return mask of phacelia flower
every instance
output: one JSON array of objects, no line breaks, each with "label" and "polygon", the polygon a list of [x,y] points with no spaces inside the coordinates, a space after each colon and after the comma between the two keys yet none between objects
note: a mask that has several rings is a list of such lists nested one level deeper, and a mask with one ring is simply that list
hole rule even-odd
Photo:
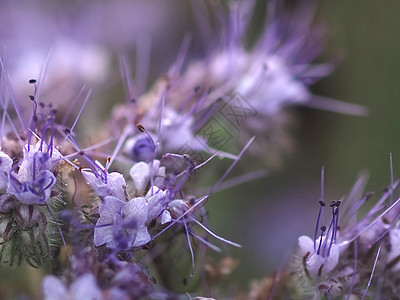
[{"label": "phacelia flower", "polygon": [[12,165],[13,161],[12,160],[7,154],[0,150],[0,193],[4,192],[8,185],[8,181],[9,173],[11,170]]},{"label": "phacelia flower", "polygon": [[94,245],[99,246],[105,244],[110,248],[114,249],[127,250],[131,248],[144,245],[150,241],[150,237],[145,223],[148,217],[148,209],[146,199],[142,197],[136,197],[126,202],[110,195],[100,202],[99,211],[100,217],[97,222],[94,232]]},{"label": "phacelia flower", "polygon": [[[339,260],[339,248],[336,244],[337,233],[338,229],[338,223],[339,207],[342,201],[334,201],[331,203],[332,211],[332,219],[328,229],[323,225],[320,229],[321,233],[319,237],[315,236],[313,240],[307,236],[302,236],[298,238],[298,243],[301,254],[304,258],[306,272],[314,278],[317,278],[329,273],[336,267]],[[326,206],[321,200],[321,207]],[[319,225],[317,221],[317,227]]]},{"label": "phacelia flower", "polygon": [[43,152],[39,149],[41,142],[39,142],[36,147],[24,148],[24,157],[19,168],[18,173],[12,172],[9,173],[10,178],[7,192],[16,196],[18,200],[25,204],[44,204],[51,197],[51,188],[56,183],[56,179],[51,171],[54,164],[51,162],[55,159],[49,156],[48,152]]},{"label": "phacelia flower", "polygon": [[93,275],[89,273],[87,273],[80,276],[73,281],[69,287],[68,287],[58,278],[52,275],[49,275],[44,278],[42,284],[42,289],[44,300],[104,300],[102,293]]},{"label": "phacelia flower", "polygon": [[152,180],[154,180],[154,184],[160,183],[165,176],[165,167],[160,165],[160,160],[151,160],[150,162],[146,163],[142,161],[134,164],[131,169],[129,173],[134,182],[135,188],[139,195],[143,195],[145,189]]},{"label": "phacelia flower", "polygon": [[106,197],[111,196],[115,197],[119,199],[125,199],[125,190],[126,184],[123,175],[117,172],[114,172],[107,174],[107,181],[106,183],[100,178],[93,173],[87,170],[82,170],[82,174],[93,190],[96,195],[103,199]]}]

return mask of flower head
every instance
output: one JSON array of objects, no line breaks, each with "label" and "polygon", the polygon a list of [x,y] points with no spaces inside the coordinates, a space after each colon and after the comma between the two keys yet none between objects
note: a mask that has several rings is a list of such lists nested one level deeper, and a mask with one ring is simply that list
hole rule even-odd
[{"label": "flower head", "polygon": [[54,158],[49,156],[48,152],[44,152],[40,150],[40,142],[35,147],[31,147],[27,149],[24,149],[24,157],[19,168],[18,173],[12,172],[10,170],[9,177],[10,177],[7,192],[16,196],[17,199],[23,203],[28,204],[44,204],[50,198],[52,186],[56,183],[56,179],[51,171],[53,166],[52,162]]},{"label": "flower head", "polygon": [[44,278],[42,284],[42,289],[44,300],[104,300],[102,293],[93,275],[88,273],[82,275],[75,279],[69,287],[68,287],[58,278],[52,275],[49,275]]},{"label": "flower head", "polygon": [[144,245],[150,241],[150,236],[147,230],[145,223],[147,219],[148,210],[145,198],[141,197],[136,197],[126,202],[112,196],[103,198],[105,199],[100,202],[99,211],[100,217],[97,222],[94,233],[94,245],[99,246],[105,244],[110,248],[114,249],[127,250],[131,248]]}]

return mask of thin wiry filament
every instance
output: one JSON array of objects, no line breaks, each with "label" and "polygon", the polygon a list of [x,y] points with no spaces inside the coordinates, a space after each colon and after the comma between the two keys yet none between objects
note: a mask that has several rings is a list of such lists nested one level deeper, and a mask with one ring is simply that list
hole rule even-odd
[{"label": "thin wiry filament", "polygon": [[367,293],[373,277],[376,266],[380,253],[382,246],[381,244],[378,249],[374,263],[369,280],[367,286],[361,299],[362,300],[364,299]]},{"label": "thin wiry filament", "polygon": [[200,222],[194,218],[193,217],[189,217],[189,218],[201,227],[208,233],[217,239],[233,246],[240,248],[243,247],[240,244],[236,243],[221,237],[216,234],[209,229]]},{"label": "thin wiry filament", "polygon": [[192,232],[189,233],[192,235],[205,245],[211,249],[219,253],[223,252],[222,251],[222,249],[209,242],[203,238],[196,234]]},{"label": "thin wiry filament", "polygon": [[194,261],[194,254],[190,239],[189,233],[186,221],[184,218],[183,221],[186,233],[187,240],[191,256],[192,264],[192,270],[190,274],[190,277],[193,277],[194,273],[195,264]]},{"label": "thin wiry filament", "polygon": [[319,213],[318,214],[317,221],[315,229],[314,238],[314,253],[316,250],[316,245],[317,235],[318,233],[320,220],[323,209],[325,206],[325,204],[322,200],[318,203],[320,203]]}]

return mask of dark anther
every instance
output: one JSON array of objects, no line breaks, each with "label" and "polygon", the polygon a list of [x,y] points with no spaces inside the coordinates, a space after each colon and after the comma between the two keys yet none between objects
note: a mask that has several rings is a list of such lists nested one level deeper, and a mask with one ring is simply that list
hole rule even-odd
[{"label": "dark anther", "polygon": [[36,83],[36,79],[31,79],[30,78],[29,83],[32,84]]},{"label": "dark anther", "polygon": [[325,232],[326,230],[326,226],[323,226],[320,228],[322,232]]},{"label": "dark anther", "polygon": [[137,126],[138,130],[142,132],[145,132],[145,129],[142,124],[138,123]]},{"label": "dark anther", "polygon": [[71,132],[72,131],[68,128],[65,128],[64,131],[68,136]]},{"label": "dark anther", "polygon": [[27,96],[31,99],[30,100],[34,101],[35,99],[33,95],[31,95]]},{"label": "dark anther", "polygon": [[196,86],[194,89],[195,94],[196,93],[200,90],[200,86]]},{"label": "dark anther", "polygon": [[136,103],[136,99],[134,98],[133,97],[130,101],[132,102],[130,103]]},{"label": "dark anther", "polygon": [[342,201],[341,200],[337,200],[339,201],[336,201],[336,206],[339,207],[341,205]]},{"label": "dark anther", "polygon": [[336,201],[331,201],[330,206],[331,207],[337,206],[336,205]]},{"label": "dark anther", "polygon": [[80,155],[82,156],[86,153],[84,151],[80,151],[79,154]]},{"label": "dark anther", "polygon": [[367,192],[365,195],[366,200],[367,200],[372,197],[375,193],[373,192]]},{"label": "dark anther", "polygon": [[209,95],[212,91],[212,87],[210,87],[207,92]]},{"label": "dark anther", "polygon": [[148,245],[144,245],[143,247],[142,245],[142,249],[148,251],[150,250],[150,247]]},{"label": "dark anther", "polygon": [[323,201],[319,200],[319,202],[320,206],[324,207],[325,205],[325,203]]}]

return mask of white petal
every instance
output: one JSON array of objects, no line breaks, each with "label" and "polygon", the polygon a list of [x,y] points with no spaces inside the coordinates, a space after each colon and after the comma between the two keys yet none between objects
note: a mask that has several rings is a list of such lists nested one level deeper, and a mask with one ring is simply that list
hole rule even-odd
[{"label": "white petal", "polygon": [[150,235],[148,232],[147,227],[143,226],[137,231],[133,245],[135,247],[144,245],[148,243],[151,239]]},{"label": "white petal", "polygon": [[165,192],[154,186],[153,187],[149,189],[149,191],[146,196],[148,200],[148,214],[147,221],[151,222],[150,221],[158,217],[159,217],[163,210],[167,207],[168,203],[167,202],[168,200]]},{"label": "white petal", "polygon": [[311,275],[315,278],[319,277],[318,276],[321,271],[321,275],[327,274],[333,270],[336,266],[338,262],[339,258],[339,248],[337,245],[333,244],[331,248],[329,256],[325,257],[325,258],[320,255],[316,254],[311,255],[307,261],[306,264],[307,269]]},{"label": "white petal", "polygon": [[309,251],[310,255],[314,253],[314,243],[312,239],[310,237],[303,235],[298,238],[298,243],[300,251],[302,256],[306,255]]},{"label": "white petal", "polygon": [[172,219],[170,213],[166,210],[164,210],[160,217],[161,220],[160,221],[161,224],[164,224],[170,222]]},{"label": "white petal", "polygon": [[130,174],[135,184],[135,186],[139,194],[143,194],[144,190],[148,183],[150,178],[150,169],[148,164],[144,162],[139,162],[135,164],[131,167]]},{"label": "white petal", "polygon": [[146,222],[147,218],[148,211],[147,204],[145,198],[141,197],[135,197],[126,203],[123,208],[123,212],[124,218],[133,217],[135,217],[137,223],[139,227],[143,225]]},{"label": "white petal", "polygon": [[86,170],[82,170],[82,174],[85,178],[89,185],[91,186],[95,193],[97,195],[101,198],[104,198],[108,196],[113,196],[118,198],[122,200],[125,199],[125,193],[124,189],[126,185],[125,179],[124,179],[123,175],[117,172],[113,172],[107,175],[107,185],[101,179],[96,177],[92,172]]},{"label": "white petal", "polygon": [[[396,258],[400,255],[400,229],[396,228],[392,228],[394,229],[390,230],[390,241],[391,249],[388,256],[388,262],[389,262]],[[400,268],[400,262],[399,262],[392,268],[393,270],[394,271],[398,271]]]},{"label": "white petal", "polygon": [[[94,243],[97,247],[102,245],[106,243],[108,247],[112,248],[116,247],[113,239],[114,235],[113,230],[113,224],[115,214],[119,214],[122,208],[126,203],[115,197],[107,197],[102,201],[100,202],[99,211],[100,217],[97,222],[94,231]],[[97,227],[101,225],[106,225],[111,224],[110,226]]]},{"label": "white petal", "polygon": [[42,290],[44,298],[44,300],[66,300],[68,299],[67,290],[65,285],[61,280],[56,277],[52,275],[48,275],[43,279],[42,284]]},{"label": "white petal", "polygon": [[89,273],[85,273],[87,274],[82,275],[77,279],[73,282],[70,288],[70,294],[72,299],[77,300],[102,300],[102,294],[100,289],[99,288],[93,275]]}]

